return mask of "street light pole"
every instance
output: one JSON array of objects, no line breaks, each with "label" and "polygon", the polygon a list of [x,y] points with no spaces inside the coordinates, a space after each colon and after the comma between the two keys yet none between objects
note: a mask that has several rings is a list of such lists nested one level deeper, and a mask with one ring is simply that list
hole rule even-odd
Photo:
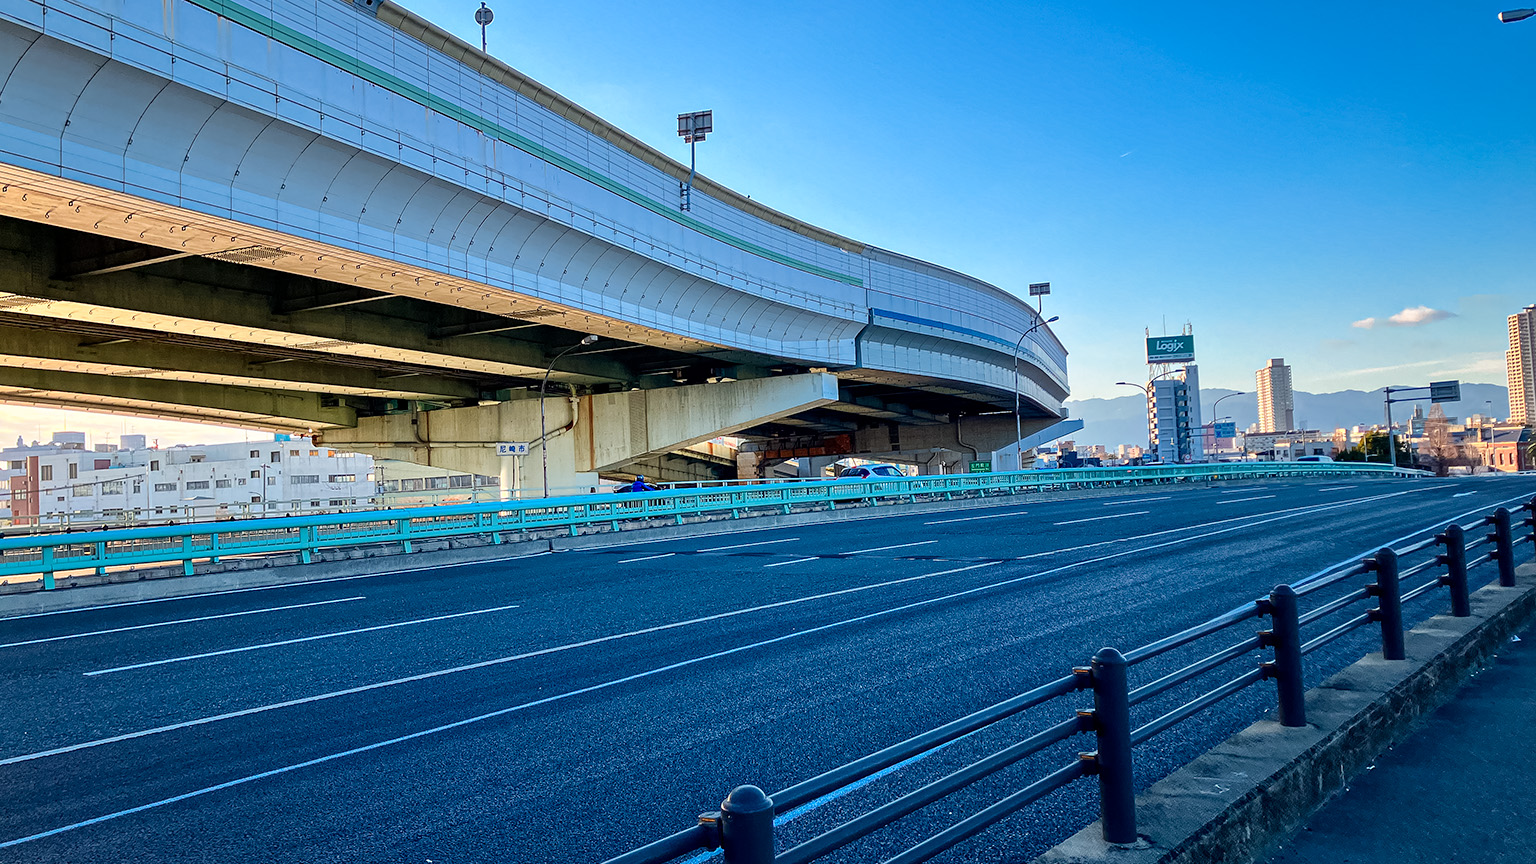
[{"label": "street light pole", "polygon": [[549,498],[547,447],[547,431],[545,405],[545,399],[547,392],[547,383],[555,365],[563,356],[576,348],[596,342],[599,337],[594,334],[589,334],[579,342],[559,352],[550,362],[542,379],[539,398],[540,420],[540,434],[539,443],[542,467],[542,497]]},{"label": "street light pole", "polygon": [[1054,316],[1049,319],[1040,321],[1030,327],[1023,332],[1016,344],[1014,352],[1014,381],[1016,432],[1016,459],[1015,470],[1022,470],[1022,450],[1021,443],[1022,439],[1019,355],[1023,341],[1030,333],[1039,328],[1059,320],[1059,316]]},{"label": "street light pole", "polygon": [[487,26],[494,20],[494,14],[492,10],[488,8],[485,2],[481,2],[480,8],[475,13],[474,17],[476,22],[482,29],[482,52],[487,53],[487,43],[486,32]]},{"label": "street light pole", "polygon": [[1244,395],[1243,390],[1238,392],[1230,393],[1218,398],[1212,405],[1210,409],[1210,413],[1212,418],[1211,424],[1212,428],[1212,446],[1215,447],[1215,442],[1216,438],[1214,426],[1216,422],[1217,413],[1216,410],[1220,403],[1226,399],[1235,396]]}]

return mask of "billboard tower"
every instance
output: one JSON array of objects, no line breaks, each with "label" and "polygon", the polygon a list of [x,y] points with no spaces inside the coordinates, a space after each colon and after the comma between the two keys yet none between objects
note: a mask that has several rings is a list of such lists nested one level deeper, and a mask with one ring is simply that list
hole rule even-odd
[{"label": "billboard tower", "polygon": [[1156,337],[1147,336],[1147,358],[1149,377],[1146,387],[1149,442],[1157,460],[1167,463],[1186,463],[1203,461],[1204,451],[1201,429],[1198,370],[1194,362],[1194,339],[1191,325],[1186,323],[1182,334]]}]

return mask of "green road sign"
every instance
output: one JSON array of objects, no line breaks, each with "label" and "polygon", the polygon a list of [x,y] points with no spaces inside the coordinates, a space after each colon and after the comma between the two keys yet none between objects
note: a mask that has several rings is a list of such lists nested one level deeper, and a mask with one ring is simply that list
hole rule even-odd
[{"label": "green road sign", "polygon": [[992,471],[992,461],[973,461],[969,463],[969,473],[988,473]]}]

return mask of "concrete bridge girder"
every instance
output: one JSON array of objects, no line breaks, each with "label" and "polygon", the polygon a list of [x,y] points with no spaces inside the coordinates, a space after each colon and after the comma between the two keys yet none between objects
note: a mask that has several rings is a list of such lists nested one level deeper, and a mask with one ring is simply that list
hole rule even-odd
[{"label": "concrete bridge girder", "polygon": [[[356,428],[326,430],[322,438],[327,445],[387,458],[501,478],[503,491],[529,496],[543,492],[542,462],[548,458],[550,495],[583,493],[599,485],[599,472],[619,470],[640,461],[837,400],[837,377],[827,373],[807,373],[749,380],[581,396],[552,395],[543,400],[545,438],[540,440],[540,399],[529,399],[490,405],[396,415],[359,418]],[[522,457],[496,456],[497,442],[529,442],[529,455]]]}]

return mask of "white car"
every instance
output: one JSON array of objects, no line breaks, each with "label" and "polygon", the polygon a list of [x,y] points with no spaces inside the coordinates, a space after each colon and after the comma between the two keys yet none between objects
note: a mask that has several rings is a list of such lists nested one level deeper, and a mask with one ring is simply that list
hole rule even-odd
[{"label": "white car", "polygon": [[893,465],[884,463],[856,466],[843,469],[837,476],[837,480],[865,480],[900,479],[906,476],[899,468]]}]

